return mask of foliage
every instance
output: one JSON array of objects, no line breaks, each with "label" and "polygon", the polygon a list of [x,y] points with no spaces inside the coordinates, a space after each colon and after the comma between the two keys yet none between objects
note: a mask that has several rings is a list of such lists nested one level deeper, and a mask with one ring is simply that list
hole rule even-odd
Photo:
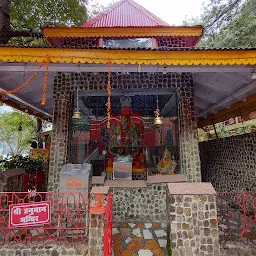
[{"label": "foliage", "polygon": [[36,119],[33,117],[27,114],[16,111],[11,112],[0,114],[0,141],[6,143],[10,149],[11,155],[18,155],[25,151],[24,150],[28,149],[32,139],[36,136]]},{"label": "foliage", "polygon": [[13,157],[9,159],[3,160],[1,164],[5,170],[14,169],[20,168],[25,170],[26,173],[29,173],[41,171],[44,169],[44,164],[45,164],[44,160],[40,159],[35,159],[28,157],[30,156],[24,157],[23,157],[19,155],[15,156],[13,156]]},{"label": "foliage", "polygon": [[0,5],[0,19],[2,24],[0,24],[0,36],[4,37],[1,42],[6,42],[18,44],[34,46],[35,45],[46,45],[41,32],[42,27],[54,25],[55,26],[81,26],[87,19],[87,10],[86,8],[87,0],[12,0],[5,0]]},{"label": "foliage", "polygon": [[208,5],[203,5],[203,14],[199,17],[184,21],[185,25],[195,25],[202,24],[205,28],[204,35],[201,41],[197,46],[216,47],[256,47],[256,7],[255,0],[211,0]]},{"label": "foliage", "polygon": [[[225,125],[225,122],[216,123],[215,126],[218,137],[219,138],[241,135],[243,134],[252,133],[253,131],[256,127],[256,119],[253,119],[248,122],[247,121],[236,124],[233,124]],[[199,128],[198,131],[198,137],[200,142],[202,141],[206,141],[210,139],[217,139],[213,125],[210,125],[203,128]]]},{"label": "foliage", "polygon": [[90,19],[94,17],[100,13],[106,10],[107,9],[112,7],[112,5],[113,5],[117,2],[119,1],[117,0],[113,0],[106,6],[103,5],[98,3],[98,2],[94,0],[90,0],[92,1],[89,1],[89,5],[87,9],[88,14],[88,18]]},{"label": "foliage", "polygon": [[34,31],[40,31],[41,28],[48,25],[67,26],[78,26],[82,25],[87,18],[86,13],[86,9],[85,5],[87,2],[87,0],[40,0],[42,1],[34,0],[13,0],[11,6],[11,22],[12,26],[16,29],[26,29]]},{"label": "foliage", "polygon": [[90,19],[94,17],[106,9],[106,7],[105,7],[101,4],[100,4],[96,1],[94,1],[92,0],[89,5],[87,9],[88,19]]},{"label": "foliage", "polygon": [[215,46],[235,47],[255,47],[256,45],[256,4],[255,0],[249,0],[245,6],[242,9],[238,15],[224,28],[220,32],[216,38]]}]

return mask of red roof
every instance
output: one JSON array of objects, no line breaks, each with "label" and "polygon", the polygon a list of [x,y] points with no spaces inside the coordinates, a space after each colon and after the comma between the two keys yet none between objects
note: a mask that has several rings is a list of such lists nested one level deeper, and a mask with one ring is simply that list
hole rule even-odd
[{"label": "red roof", "polygon": [[157,27],[170,26],[168,24],[147,10],[143,7],[132,0],[122,0],[118,2],[105,11],[93,18],[86,22],[82,27]]}]

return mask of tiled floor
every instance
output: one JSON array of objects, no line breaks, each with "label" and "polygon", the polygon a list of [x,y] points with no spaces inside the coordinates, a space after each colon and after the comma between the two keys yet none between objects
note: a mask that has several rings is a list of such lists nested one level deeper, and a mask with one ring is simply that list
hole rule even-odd
[{"label": "tiled floor", "polygon": [[165,223],[138,223],[113,223],[113,247],[115,256],[163,256],[167,255],[166,250],[166,245],[167,227]]}]

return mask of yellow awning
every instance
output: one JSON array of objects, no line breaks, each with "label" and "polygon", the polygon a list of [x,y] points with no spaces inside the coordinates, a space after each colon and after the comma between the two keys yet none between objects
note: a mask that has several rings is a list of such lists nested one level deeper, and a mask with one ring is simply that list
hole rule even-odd
[{"label": "yellow awning", "polygon": [[43,33],[45,38],[61,37],[86,38],[84,37],[99,38],[110,38],[116,37],[120,38],[120,37],[124,38],[131,37],[159,37],[182,36],[186,36],[201,37],[203,32],[202,26],[195,26],[191,27],[187,26],[182,26],[180,27],[147,27],[149,28],[141,27],[110,27],[102,28],[96,27],[98,28],[92,27],[67,28],[49,27],[43,28]]},{"label": "yellow awning", "polygon": [[121,50],[99,49],[51,48],[30,48],[8,47],[2,47],[0,50],[0,61],[7,62],[42,62],[48,55],[51,63],[86,63],[107,64],[111,58],[113,64],[134,64],[157,65],[177,65],[181,66],[202,65],[256,65],[256,50],[245,49],[239,50],[187,50],[177,51],[178,50],[169,51],[133,50]]}]

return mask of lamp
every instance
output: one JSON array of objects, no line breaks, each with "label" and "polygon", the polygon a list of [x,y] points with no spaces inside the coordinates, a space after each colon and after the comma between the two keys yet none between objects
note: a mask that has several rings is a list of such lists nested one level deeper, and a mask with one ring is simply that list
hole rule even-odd
[{"label": "lamp", "polygon": [[78,95],[78,88],[77,90],[77,98],[76,96],[77,100],[76,109],[72,117],[72,119],[77,120],[81,120],[82,119],[81,114],[79,109],[78,98],[79,100]]},{"label": "lamp", "polygon": [[256,78],[256,74],[255,69],[252,70],[251,79],[255,80]]},{"label": "lamp", "polygon": [[154,111],[155,114],[154,125],[159,126],[163,124],[163,121],[161,117],[160,117],[159,102],[158,96],[157,95],[156,104],[157,102],[157,107],[156,111]]}]

